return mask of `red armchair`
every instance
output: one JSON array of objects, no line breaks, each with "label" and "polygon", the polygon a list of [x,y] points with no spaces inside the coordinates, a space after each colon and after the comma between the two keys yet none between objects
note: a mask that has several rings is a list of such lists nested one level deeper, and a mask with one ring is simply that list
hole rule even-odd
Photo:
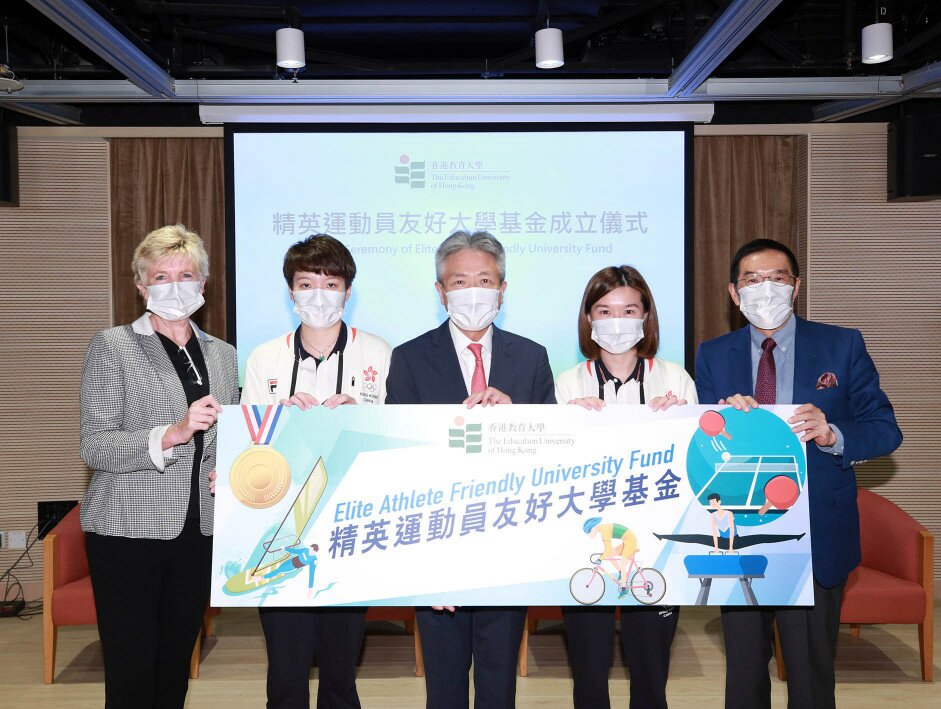
[{"label": "red armchair", "polygon": [[74,507],[45,538],[43,543],[44,559],[44,593],[43,616],[44,638],[44,684],[52,684],[54,680],[57,637],[57,628],[61,626],[85,625],[98,624],[85,548],[85,536],[79,522],[79,507]]},{"label": "red armchair", "polygon": [[[43,543],[44,559],[43,604],[44,654],[44,684],[52,684],[54,680],[58,626],[97,625],[97,618],[92,587],[85,550],[85,536],[79,521],[79,506],[70,511],[45,538]],[[202,636],[211,634],[211,616],[218,613],[218,609],[210,609],[205,612],[203,628],[196,642],[190,668],[190,678],[198,677]]]},{"label": "red armchair", "polygon": [[[918,624],[918,631],[922,677],[925,682],[933,681],[933,631],[934,609],[933,559],[934,543],[933,535],[898,506],[874,492],[861,488],[858,492],[862,555],[862,563],[849,575],[844,592],[840,621],[850,625],[852,635],[858,638],[861,624]],[[786,679],[786,672],[781,656],[777,633],[774,634],[779,678]]]},{"label": "red armchair", "polygon": [[858,494],[863,562],[850,575],[846,585],[841,612],[841,622],[850,624],[852,634],[858,638],[861,624],[918,624],[918,629],[922,676],[927,683],[933,680],[933,601],[933,535],[894,503],[869,490],[860,489]]}]

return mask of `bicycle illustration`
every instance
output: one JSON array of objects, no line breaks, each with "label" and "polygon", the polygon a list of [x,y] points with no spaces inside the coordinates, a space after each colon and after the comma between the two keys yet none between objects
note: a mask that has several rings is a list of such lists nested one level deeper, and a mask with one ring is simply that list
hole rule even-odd
[{"label": "bicycle illustration", "polygon": [[[617,562],[623,558],[615,555],[602,560],[602,553],[595,553],[590,556],[592,568],[581,568],[574,572],[570,580],[570,593],[575,600],[584,605],[591,605],[597,603],[603,597],[605,589],[605,576],[621,589],[622,596],[628,589],[637,601],[646,605],[656,604],[664,597],[666,590],[666,581],[659,571],[651,567],[641,567],[637,561],[635,552],[631,556],[626,575],[631,581],[622,587]],[[603,566],[605,561],[609,562],[614,570],[614,575]]]}]

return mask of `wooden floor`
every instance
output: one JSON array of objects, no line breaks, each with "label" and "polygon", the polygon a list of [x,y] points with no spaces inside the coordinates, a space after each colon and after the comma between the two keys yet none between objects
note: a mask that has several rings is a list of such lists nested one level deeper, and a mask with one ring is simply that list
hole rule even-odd
[{"label": "wooden floor", "polygon": [[[100,648],[95,627],[60,628],[56,683],[48,687],[42,683],[42,620],[38,617],[31,620],[0,619],[0,706],[5,709],[55,707],[74,709],[103,706],[103,674]],[[916,626],[865,626],[859,640],[841,631],[837,663],[837,697],[841,708],[864,709],[904,704],[905,709],[940,706],[938,687],[921,682]],[[191,682],[187,707],[241,709],[264,707],[266,658],[257,613],[247,609],[227,609],[216,619],[215,634],[204,647],[200,679]],[[724,661],[719,617],[714,609],[684,608],[674,648],[668,693],[671,709],[722,707],[724,681]],[[370,623],[357,683],[364,707],[392,708],[421,707],[424,701],[423,679],[413,677],[414,661],[411,639],[400,626],[392,623]],[[571,707],[571,684],[561,625],[549,623],[530,639],[529,676],[518,681],[518,708]],[[609,687],[615,707],[627,707],[628,681],[618,654]],[[786,685],[773,678],[773,700],[776,708],[786,705]],[[316,690],[316,669],[311,691]]]}]

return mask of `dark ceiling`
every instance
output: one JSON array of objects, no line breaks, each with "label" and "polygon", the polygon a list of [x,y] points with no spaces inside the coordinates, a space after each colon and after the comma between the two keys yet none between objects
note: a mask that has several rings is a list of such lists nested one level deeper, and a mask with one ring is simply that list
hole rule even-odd
[{"label": "dark ceiling", "polygon": [[[389,0],[357,0],[297,1],[289,5],[275,0],[186,1],[118,0],[105,4],[87,0],[176,79],[269,78],[275,75],[274,31],[287,25],[303,28],[311,57],[305,74],[321,77],[397,78],[402,77],[561,76],[623,78],[668,76],[724,4],[721,0],[559,0],[552,2],[513,0],[480,0],[471,3]],[[882,2],[895,29],[895,59],[885,64],[864,66],[859,60],[859,32],[874,19],[874,3],[864,0],[784,0],[714,73],[714,77],[814,76],[901,74],[941,58],[941,2],[922,0]],[[10,63],[19,77],[25,79],[75,78],[122,78],[120,74],[23,0],[9,0],[0,12],[9,26]],[[567,34],[565,67],[548,73],[534,68],[531,49],[535,30],[545,26],[549,12],[550,23]]]},{"label": "dark ceiling", "polygon": [[[667,78],[730,2],[723,0],[481,0],[466,3],[390,0],[299,0],[289,5],[273,0],[188,1],[150,0],[84,1],[175,80],[265,80],[279,77],[274,54],[274,31],[287,25],[304,29],[309,62],[300,79],[323,79],[611,79]],[[941,0],[783,0],[712,73],[712,77],[854,77],[902,75],[941,60]],[[24,0],[6,0],[0,14],[9,32],[9,64],[21,80],[118,80],[126,77]],[[882,21],[893,22],[895,55],[889,63],[870,65],[860,64],[860,28],[874,21],[877,6],[883,8]],[[544,71],[533,66],[533,34],[548,23],[564,31],[566,63],[560,70]]]}]

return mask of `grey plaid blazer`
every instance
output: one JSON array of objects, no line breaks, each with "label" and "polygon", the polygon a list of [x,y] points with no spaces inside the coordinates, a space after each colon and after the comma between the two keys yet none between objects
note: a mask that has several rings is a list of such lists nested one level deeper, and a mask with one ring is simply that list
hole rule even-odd
[{"label": "grey plaid blazer", "polygon": [[[149,441],[151,430],[178,422],[188,409],[185,394],[177,373],[146,314],[132,324],[103,330],[93,337],[85,358],[80,400],[80,451],[82,459],[94,472],[81,508],[81,526],[85,531],[105,535],[137,538],[172,539],[178,535],[185,524],[195,449],[193,441],[174,448],[171,457],[165,459],[163,472],[159,471],[150,454]],[[239,403],[237,354],[230,344],[205,334],[193,324],[208,370],[210,391],[222,405]],[[213,501],[209,492],[208,473],[215,468],[216,426],[205,432],[200,480],[201,532],[207,536],[213,532]]]}]

